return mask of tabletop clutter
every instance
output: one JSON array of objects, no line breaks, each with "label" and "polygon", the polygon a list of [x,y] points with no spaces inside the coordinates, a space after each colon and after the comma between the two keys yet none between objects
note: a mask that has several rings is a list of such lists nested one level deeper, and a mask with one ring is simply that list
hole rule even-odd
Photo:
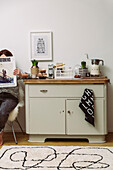
[{"label": "tabletop clutter", "polygon": [[[34,59],[30,61],[33,63],[32,64],[30,72],[30,78],[35,78],[44,79],[48,78],[49,79],[76,79],[88,77],[102,77],[102,73],[100,69],[100,62],[102,66],[103,64],[104,66],[104,61],[100,59],[89,59],[88,55],[86,53],[86,59],[88,60],[82,60],[80,63],[80,65],[78,64],[73,67],[75,68],[73,68],[69,66],[65,66],[67,65],[63,63],[49,64],[48,65],[48,70],[44,69],[40,69],[38,65],[38,61]],[[26,76],[25,74],[25,78],[29,78]]]}]

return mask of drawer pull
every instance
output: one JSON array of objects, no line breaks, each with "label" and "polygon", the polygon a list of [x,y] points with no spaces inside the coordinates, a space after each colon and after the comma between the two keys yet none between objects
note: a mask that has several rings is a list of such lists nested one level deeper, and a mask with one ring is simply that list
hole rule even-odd
[{"label": "drawer pull", "polygon": [[40,90],[40,92],[46,93],[48,90]]}]

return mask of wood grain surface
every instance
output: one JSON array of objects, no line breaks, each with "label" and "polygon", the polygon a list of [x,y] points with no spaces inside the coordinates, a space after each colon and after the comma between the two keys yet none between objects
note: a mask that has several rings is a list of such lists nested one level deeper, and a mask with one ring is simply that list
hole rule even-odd
[{"label": "wood grain surface", "polygon": [[22,81],[26,84],[31,84],[29,83],[34,84],[86,84],[86,83],[90,84],[94,83],[92,84],[99,84],[104,83],[102,84],[108,83],[111,81],[106,77],[86,77],[88,78],[83,78],[75,79],[77,78],[73,79],[37,79],[39,78],[35,79],[25,79]]}]

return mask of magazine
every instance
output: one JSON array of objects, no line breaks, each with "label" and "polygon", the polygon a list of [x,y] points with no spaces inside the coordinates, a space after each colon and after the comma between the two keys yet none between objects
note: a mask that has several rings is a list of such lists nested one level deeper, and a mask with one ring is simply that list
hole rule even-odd
[{"label": "magazine", "polygon": [[0,57],[0,88],[3,87],[13,87],[17,86],[17,79],[16,75],[13,75],[13,72],[16,67],[15,60],[14,56],[10,56],[12,57]]}]

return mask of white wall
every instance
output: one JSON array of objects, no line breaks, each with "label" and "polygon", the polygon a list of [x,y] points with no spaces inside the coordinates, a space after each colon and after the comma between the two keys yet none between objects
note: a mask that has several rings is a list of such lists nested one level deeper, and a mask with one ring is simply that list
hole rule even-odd
[{"label": "white wall", "polygon": [[[113,78],[112,76],[113,70],[112,64],[113,60],[113,0],[0,0],[0,50],[6,48],[13,52],[16,58],[17,63],[17,67],[21,68],[24,71],[30,72],[30,68],[31,64],[30,59],[30,32],[33,31],[48,31],[48,30],[53,32],[53,63],[60,62],[66,63],[66,65],[73,66],[80,63],[83,58],[85,53],[88,53],[90,58],[101,58],[105,61],[105,65],[103,68],[103,74],[107,76],[111,79],[111,84],[109,84],[108,102],[108,130],[113,132],[113,103],[112,105],[113,97],[113,84],[112,86]],[[48,62],[39,63],[40,68],[47,68]]]}]

